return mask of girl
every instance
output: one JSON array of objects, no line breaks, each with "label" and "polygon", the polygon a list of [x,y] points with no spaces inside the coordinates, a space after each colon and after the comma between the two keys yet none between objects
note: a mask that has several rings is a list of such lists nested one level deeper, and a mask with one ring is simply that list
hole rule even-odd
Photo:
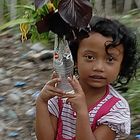
[{"label": "girl", "polygon": [[[78,81],[74,75],[73,78],[68,78],[68,79],[74,90],[74,94],[65,94],[65,92],[59,89],[55,85],[62,80],[57,77],[55,73],[53,73],[52,79],[46,83],[39,96],[36,102],[36,135],[38,140],[112,140],[128,136],[130,132],[130,112],[129,107],[127,101],[110,85],[115,82],[123,83],[127,83],[135,75],[137,63],[136,58],[136,42],[134,34],[131,32],[123,25],[117,21],[99,17],[93,17],[90,23],[90,27],[85,35],[82,35],[82,37],[70,43],[70,46],[75,64],[76,69],[77,67]],[[67,101],[62,100],[61,98],[67,98]]]}]

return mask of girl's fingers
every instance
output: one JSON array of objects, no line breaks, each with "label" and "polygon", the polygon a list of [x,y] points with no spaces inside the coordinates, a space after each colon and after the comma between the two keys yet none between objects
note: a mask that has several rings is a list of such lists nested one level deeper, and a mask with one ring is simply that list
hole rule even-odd
[{"label": "girl's fingers", "polygon": [[55,96],[62,97],[63,95],[63,94],[59,92],[54,92],[52,89],[52,91],[48,89],[49,90],[45,90],[45,89],[41,92],[40,96],[42,100],[43,98],[43,101],[47,102],[49,99],[54,97]]},{"label": "girl's fingers", "polygon": [[70,93],[66,94],[67,93],[63,94],[62,98],[73,98],[77,96],[74,94],[68,94]]},{"label": "girl's fingers", "polygon": [[[58,79],[58,82],[56,81],[57,83],[54,82],[54,83],[51,83],[52,86],[54,86],[54,88],[57,83],[60,82],[60,79],[57,74],[54,70],[52,74],[51,80],[56,79],[57,78]],[[53,81],[52,82],[53,82]]]},{"label": "girl's fingers", "polygon": [[51,98],[55,96],[63,97],[62,96],[64,95],[64,91],[61,90],[55,87],[53,87],[49,85],[44,85],[46,86],[42,89],[40,97],[45,101],[47,101]]},{"label": "girl's fingers", "polygon": [[68,80],[76,93],[82,90],[78,80],[77,80],[75,76],[73,76],[73,79],[69,77],[68,76]]},{"label": "girl's fingers", "polygon": [[58,76],[56,72],[54,70],[51,77],[51,79],[58,78]]},{"label": "girl's fingers", "polygon": [[56,86],[54,85],[61,81],[61,79],[59,78],[55,78],[51,80],[46,83],[46,85]]},{"label": "girl's fingers", "polygon": [[50,86],[51,85],[47,85],[45,88],[46,92],[50,92],[50,91],[55,93],[62,94],[62,95],[66,93],[62,90],[58,88]]},{"label": "girl's fingers", "polygon": [[50,96],[52,97],[56,96],[61,97],[63,96],[63,94],[59,92],[47,91],[47,95],[49,93]]},{"label": "girl's fingers", "polygon": [[[56,72],[54,71],[53,71],[51,79],[54,80],[52,79],[58,78],[58,76]],[[53,83],[50,85],[55,86],[56,83]]]}]

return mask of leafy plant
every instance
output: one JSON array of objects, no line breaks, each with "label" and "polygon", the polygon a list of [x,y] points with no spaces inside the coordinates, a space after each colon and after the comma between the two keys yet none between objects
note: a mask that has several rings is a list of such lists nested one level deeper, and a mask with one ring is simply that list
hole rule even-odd
[{"label": "leafy plant", "polygon": [[17,7],[25,9],[25,13],[23,17],[9,22],[1,26],[0,25],[0,30],[2,30],[10,26],[14,26],[18,24],[20,24],[20,28],[22,35],[22,39],[23,41],[29,38],[31,38],[34,42],[34,40],[47,39],[50,31],[51,31],[56,34],[60,37],[66,36],[66,39],[69,40],[77,38],[79,36],[79,32],[85,28],[88,24],[92,16],[92,4],[88,1],[90,0],[34,0],[34,5],[28,6],[27,5],[21,6],[17,6]]}]

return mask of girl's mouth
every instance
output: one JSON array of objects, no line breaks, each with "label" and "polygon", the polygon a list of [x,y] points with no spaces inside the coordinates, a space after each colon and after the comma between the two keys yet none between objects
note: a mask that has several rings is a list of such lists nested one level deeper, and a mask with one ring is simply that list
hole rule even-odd
[{"label": "girl's mouth", "polygon": [[99,81],[107,79],[106,78],[100,75],[91,75],[93,76],[89,76],[89,78],[95,81]]}]

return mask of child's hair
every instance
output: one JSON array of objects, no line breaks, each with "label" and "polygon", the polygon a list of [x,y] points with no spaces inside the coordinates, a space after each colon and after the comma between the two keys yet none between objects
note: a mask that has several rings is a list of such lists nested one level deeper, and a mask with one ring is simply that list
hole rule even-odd
[{"label": "child's hair", "polygon": [[[137,48],[136,35],[128,28],[122,24],[118,21],[117,20],[109,19],[101,17],[93,16],[89,25],[89,31],[87,31],[87,33],[89,37],[89,32],[96,32],[101,34],[106,37],[112,37],[113,41],[108,44],[108,43],[109,42],[105,43],[106,54],[108,49],[108,48],[117,46],[120,44],[122,44],[124,48],[124,55],[121,68],[117,82],[121,83],[122,84],[127,84],[132,77],[135,76],[138,62],[136,52],[137,52]],[[85,38],[87,37],[87,35],[86,35],[81,38],[70,42],[70,46],[69,44],[73,57],[75,64],[77,60],[77,53],[80,41]]]}]

